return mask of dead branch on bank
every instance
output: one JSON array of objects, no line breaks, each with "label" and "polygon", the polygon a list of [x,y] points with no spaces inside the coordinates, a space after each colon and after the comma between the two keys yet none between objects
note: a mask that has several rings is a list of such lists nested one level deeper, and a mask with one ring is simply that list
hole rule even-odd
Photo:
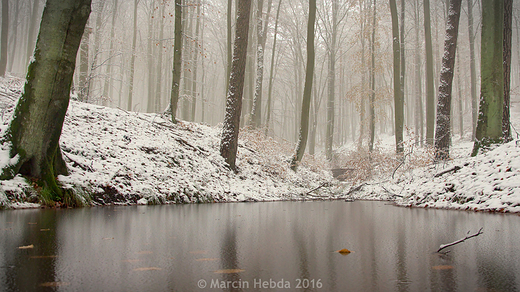
[{"label": "dead branch on bank", "polygon": [[453,172],[454,173],[463,168],[460,166],[455,166],[453,167],[448,169],[434,175],[435,178],[439,177],[447,173]]},{"label": "dead branch on bank", "polygon": [[[483,228],[484,227],[480,228],[478,232],[474,234],[471,235],[468,235],[464,238],[458,240],[451,243],[445,244],[441,244],[438,250],[436,251],[437,253],[446,248],[457,244],[461,243],[470,238],[475,237],[483,233],[483,231],[482,233]],[[469,234],[469,230],[468,233]]]}]

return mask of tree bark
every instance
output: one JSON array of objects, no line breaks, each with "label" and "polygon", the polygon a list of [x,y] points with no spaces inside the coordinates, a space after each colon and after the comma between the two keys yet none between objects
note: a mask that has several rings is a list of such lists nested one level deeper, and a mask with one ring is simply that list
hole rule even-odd
[{"label": "tree bark", "polygon": [[30,65],[29,64],[33,55],[33,52],[35,48],[37,25],[37,24],[39,5],[40,0],[32,0],[33,2],[32,10],[30,18],[29,26],[29,30],[27,42],[26,67]]},{"label": "tree bark", "polygon": [[471,94],[472,116],[472,139],[474,142],[475,138],[476,129],[478,114],[478,110],[477,87],[477,81],[475,59],[475,50],[474,48],[475,38],[473,26],[473,0],[467,0],[468,8],[468,28],[470,55],[470,62]]},{"label": "tree bark", "polygon": [[450,124],[451,116],[451,108],[452,92],[453,78],[455,67],[456,50],[457,44],[461,4],[461,0],[450,0],[450,5],[448,11],[448,18],[446,26],[446,37],[444,47],[444,53],[442,61],[437,111],[437,115],[435,137],[435,161],[447,160],[449,157],[449,151],[451,139],[451,128]]},{"label": "tree bark", "polygon": [[275,23],[272,52],[269,79],[268,92],[268,96],[266,114],[266,135],[270,134],[269,133],[271,117],[272,94],[273,82],[273,78],[275,58],[276,47],[278,28],[278,24],[282,0],[280,0],[278,4]]},{"label": "tree bark", "polygon": [[38,40],[35,48],[34,61],[29,65],[24,91],[16,107],[13,119],[3,139],[11,142],[10,156],[13,162],[2,169],[1,179],[9,179],[19,173],[37,179],[43,187],[51,192],[54,200],[63,199],[61,190],[58,186],[56,176],[67,174],[67,169],[59,147],[59,140],[70,97],[70,90],[76,62],[76,56],[84,29],[91,10],[91,0],[48,0],[43,13]]},{"label": "tree bark", "polygon": [[510,120],[510,99],[511,77],[511,58],[512,36],[512,22],[513,0],[504,0],[504,13],[503,46],[503,54],[504,76],[504,96],[503,109],[502,128],[503,138],[506,143],[512,140]]},{"label": "tree bark", "polygon": [[[113,90],[112,73],[112,69],[113,65],[111,65],[112,61],[106,66],[106,76],[104,85],[103,90],[103,96],[108,100],[112,101],[113,95]],[[112,15],[111,30],[110,37],[110,41],[109,58],[113,58],[115,56],[114,51],[115,28],[116,21],[118,8],[118,0],[114,0],[114,3]]]},{"label": "tree bark", "polygon": [[309,0],[309,15],[307,31],[307,64],[304,88],[302,105],[300,125],[298,141],[294,155],[291,161],[291,170],[296,171],[298,165],[301,161],[305,152],[308,137],[310,104],[311,100],[315,58],[314,43],[314,34],[316,14],[316,0]]},{"label": "tree bark", "polygon": [[400,59],[401,55],[400,52],[399,29],[396,0],[390,0],[390,6],[392,21],[393,49],[393,56],[394,88],[394,115],[395,133],[396,153],[403,153],[403,134],[404,112],[404,104],[401,86],[401,73],[400,66],[401,64]]},{"label": "tree bark", "polygon": [[238,144],[238,139],[244,83],[244,77],[247,54],[247,50],[251,0],[238,0],[237,19],[232,67],[229,79],[229,85],[226,106],[226,111],[220,149],[221,155],[232,170],[236,170],[236,159]]},{"label": "tree bark", "polygon": [[503,110],[504,88],[503,49],[504,6],[504,1],[483,1],[482,6],[482,34],[481,39],[484,40],[481,45],[481,89],[479,113],[477,124],[476,135],[472,155],[476,156],[480,148],[488,148],[493,144],[497,144],[503,142],[502,126]]},{"label": "tree bark", "polygon": [[[370,94],[369,101],[370,105],[369,110],[369,122],[370,128],[369,126],[370,135],[369,148],[369,152],[372,152],[373,150],[375,138],[375,46],[376,24],[376,0],[373,0],[373,8],[374,12],[373,12],[372,35],[370,45],[371,56],[370,75]],[[402,75],[404,81],[404,71]]]},{"label": "tree bark", "polygon": [[7,52],[8,48],[9,16],[9,4],[8,6],[9,0],[2,0],[2,13],[1,28],[0,51],[0,76],[5,76],[7,65],[7,56],[8,56]]},{"label": "tree bark", "polygon": [[135,67],[136,48],[137,34],[137,9],[139,1],[140,0],[135,0],[134,2],[133,19],[133,33],[131,55],[130,67],[129,88],[127,102],[127,110],[130,111],[132,110],[133,98],[134,81]]},{"label": "tree bark", "polygon": [[431,27],[430,14],[430,0],[424,0],[423,6],[424,8],[424,18],[425,40],[426,69],[426,76],[425,74],[426,82],[426,144],[429,146],[434,146],[435,113],[435,103],[434,80],[433,54],[432,43]]},{"label": "tree bark", "polygon": [[172,123],[177,123],[176,114],[178,105],[180,85],[182,57],[182,35],[183,31],[182,24],[182,0],[175,0],[175,11],[174,48],[173,68],[172,85],[170,100],[170,107],[172,118]]},{"label": "tree bark", "polygon": [[336,52],[338,12],[339,9],[338,4],[338,0],[332,0],[332,31],[330,35],[331,38],[328,50],[329,57],[328,68],[328,87],[327,110],[327,118],[325,144],[325,152],[327,161],[332,161],[332,149],[334,138],[334,132],[335,114],[334,110],[335,100],[335,81],[336,69],[335,65],[336,61]]}]

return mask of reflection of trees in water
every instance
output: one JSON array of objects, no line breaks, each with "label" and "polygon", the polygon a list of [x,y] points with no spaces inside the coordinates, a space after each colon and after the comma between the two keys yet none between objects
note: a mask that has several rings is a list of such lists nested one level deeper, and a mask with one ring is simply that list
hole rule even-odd
[{"label": "reflection of trees in water", "polygon": [[[48,282],[59,282],[56,278],[56,258],[57,254],[56,233],[56,210],[32,211],[17,218],[21,223],[14,222],[13,228],[20,228],[23,230],[19,240],[14,248],[12,244],[2,244],[3,252],[6,256],[6,262],[9,263],[5,275],[6,283],[0,283],[7,291],[32,291],[38,289],[40,284]],[[17,249],[18,246],[34,245],[33,249]]]},{"label": "reflection of trees in water", "polygon": [[509,270],[503,265],[499,264],[500,257],[489,258],[485,256],[477,256],[478,274],[478,282],[479,287],[483,287],[491,291],[519,291],[518,287],[516,286],[520,280],[520,276]]},{"label": "reflection of trees in water", "polygon": [[[228,226],[225,231],[223,243],[221,247],[221,257],[222,269],[240,269],[238,257],[236,231],[236,227],[234,222],[228,220]],[[241,279],[239,273],[224,273],[223,275],[224,281],[230,281],[236,283]],[[226,289],[226,291],[243,291],[239,288],[234,288],[230,287],[229,289]],[[228,219],[232,216],[230,213]]]}]

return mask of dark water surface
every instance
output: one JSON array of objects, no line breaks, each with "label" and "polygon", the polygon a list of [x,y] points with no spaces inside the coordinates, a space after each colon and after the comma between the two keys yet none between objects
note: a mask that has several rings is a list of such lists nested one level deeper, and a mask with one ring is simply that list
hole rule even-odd
[{"label": "dark water surface", "polygon": [[[20,210],[0,212],[0,291],[58,290],[63,291],[341,291],[520,291],[520,216],[473,213],[458,211],[411,209],[395,207],[381,202],[328,202],[291,202],[115,207],[51,210]],[[447,255],[434,254],[440,244],[451,242],[464,237],[468,231],[476,232],[482,226],[484,234],[450,248]],[[351,254],[343,255],[334,251],[345,248],[352,250]]]}]

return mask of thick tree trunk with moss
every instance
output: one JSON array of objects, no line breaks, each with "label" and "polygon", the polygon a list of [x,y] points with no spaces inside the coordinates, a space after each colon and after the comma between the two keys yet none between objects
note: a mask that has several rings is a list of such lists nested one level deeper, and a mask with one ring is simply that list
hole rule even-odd
[{"label": "thick tree trunk with moss", "polygon": [[491,145],[501,143],[503,139],[502,130],[503,103],[504,93],[503,47],[504,2],[504,1],[482,1],[482,31],[481,39],[484,40],[481,45],[481,91],[479,112],[476,131],[476,135],[472,155],[476,155],[480,148],[487,148]]},{"label": "thick tree trunk with moss", "polygon": [[231,72],[229,78],[229,84],[226,105],[226,111],[220,148],[221,155],[232,170],[237,170],[235,165],[238,146],[238,136],[239,132],[242,101],[247,53],[251,0],[238,0],[237,5],[237,19],[235,39]]},{"label": "thick tree trunk with moss", "polygon": [[435,161],[446,160],[449,158],[449,150],[451,139],[451,125],[450,127],[451,113],[452,88],[455,66],[455,62],[458,33],[461,5],[461,0],[451,0],[448,12],[448,18],[446,26],[446,37],[444,47],[444,53],[442,63],[437,109],[437,113],[435,137]]},{"label": "thick tree trunk with moss", "polygon": [[44,10],[34,56],[35,60],[29,66],[24,92],[17,105],[14,116],[3,139],[11,142],[10,158],[12,156],[11,164],[4,167],[2,172],[1,179],[9,179],[19,173],[40,180],[43,187],[51,191],[56,201],[62,199],[62,192],[58,186],[56,177],[61,174],[67,174],[66,164],[62,158],[59,146],[59,140],[69,101],[71,84],[76,62],[76,56],[84,29],[91,10],[91,0],[48,0]]},{"label": "thick tree trunk with moss", "polygon": [[313,78],[315,62],[314,40],[315,36],[314,32],[315,28],[316,10],[316,0],[309,0],[309,14],[307,32],[307,65],[302,104],[300,125],[298,141],[294,155],[291,161],[291,170],[296,171],[298,165],[301,161],[305,152],[308,137],[310,104],[311,100]]}]

